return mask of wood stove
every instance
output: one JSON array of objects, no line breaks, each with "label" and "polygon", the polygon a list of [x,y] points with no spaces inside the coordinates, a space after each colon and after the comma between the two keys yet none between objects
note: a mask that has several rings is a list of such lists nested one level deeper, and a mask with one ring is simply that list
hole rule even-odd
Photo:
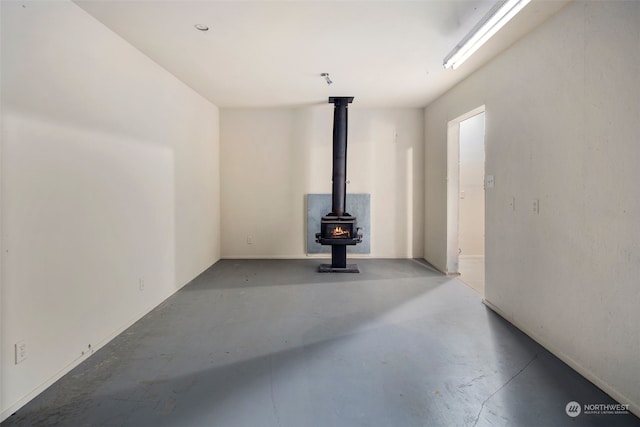
[{"label": "wood stove", "polygon": [[321,232],[316,234],[316,241],[323,245],[332,245],[332,264],[322,264],[319,268],[319,272],[337,272],[360,273],[356,264],[347,264],[346,253],[346,246],[355,245],[362,241],[362,235],[358,227],[356,218],[345,212],[346,198],[346,172],[347,150],[347,105],[353,101],[354,97],[330,97],[328,102],[334,104],[333,147],[332,202],[332,211],[321,218]]}]

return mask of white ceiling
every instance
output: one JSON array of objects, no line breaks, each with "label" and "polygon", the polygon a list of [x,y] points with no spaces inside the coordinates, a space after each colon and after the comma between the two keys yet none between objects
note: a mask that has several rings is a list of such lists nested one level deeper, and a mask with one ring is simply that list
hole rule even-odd
[{"label": "white ceiling", "polygon": [[[261,107],[309,105],[327,102],[327,96],[354,96],[358,106],[423,107],[561,8],[568,0],[534,0],[506,27],[473,57],[457,70],[443,70],[442,59],[482,17],[495,0],[441,1],[217,1],[163,0],[117,1],[75,0],[79,6],[184,82],[219,107]],[[196,30],[193,24],[207,24],[210,29],[207,33]],[[330,87],[320,75],[327,71],[334,82]]]}]

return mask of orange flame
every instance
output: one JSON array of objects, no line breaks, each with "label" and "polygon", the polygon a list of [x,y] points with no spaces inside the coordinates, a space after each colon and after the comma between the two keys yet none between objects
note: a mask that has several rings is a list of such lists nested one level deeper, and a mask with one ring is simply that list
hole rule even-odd
[{"label": "orange flame", "polygon": [[335,237],[350,237],[350,231],[342,228],[341,226],[337,226],[332,232],[332,236]]}]

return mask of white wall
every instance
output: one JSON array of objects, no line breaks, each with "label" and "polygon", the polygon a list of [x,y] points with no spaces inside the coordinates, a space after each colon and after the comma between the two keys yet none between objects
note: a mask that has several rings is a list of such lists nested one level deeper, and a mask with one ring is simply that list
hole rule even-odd
[{"label": "white wall", "polygon": [[[222,109],[221,114],[222,227],[222,256],[243,258],[304,257],[306,248],[305,239],[306,216],[305,193],[331,193],[333,104],[287,109]],[[371,193],[371,257],[422,257],[424,176],[423,171],[424,126],[422,109],[367,109],[357,108],[357,96],[349,110],[347,188],[348,193]],[[247,236],[252,236],[253,244],[247,244]]]},{"label": "white wall", "polygon": [[[2,177],[2,294],[1,403],[3,419],[144,314],[219,259],[219,200],[218,109],[70,2],[50,2],[2,2]],[[26,341],[29,357],[20,364],[14,365],[14,343]]]},{"label": "white wall", "polygon": [[[445,267],[446,243],[446,122],[478,106],[486,105],[486,173],[495,175],[495,188],[486,191],[486,302],[617,399],[631,405],[636,414],[640,414],[640,289],[637,282],[640,275],[640,200],[637,196],[637,184],[640,180],[640,80],[640,2],[575,2],[426,108],[426,175],[425,257],[439,268]],[[532,213],[532,199],[540,199],[540,214]],[[516,211],[508,205],[513,195],[516,199]]]},{"label": "white wall", "polygon": [[481,113],[460,123],[459,128],[459,189],[460,193],[459,208],[459,242],[460,256],[484,256],[484,164],[485,160],[484,151],[484,126],[485,114]]}]

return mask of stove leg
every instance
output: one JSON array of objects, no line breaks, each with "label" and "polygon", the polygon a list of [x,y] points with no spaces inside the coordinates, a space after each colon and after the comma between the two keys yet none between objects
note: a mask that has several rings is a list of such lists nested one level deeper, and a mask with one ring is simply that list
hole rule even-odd
[{"label": "stove leg", "polygon": [[347,245],[332,245],[332,268],[347,268],[347,262],[346,251]]},{"label": "stove leg", "polygon": [[332,248],[332,264],[321,264],[318,269],[319,272],[324,273],[358,273],[360,272],[356,264],[346,264],[346,245],[333,245]]}]

